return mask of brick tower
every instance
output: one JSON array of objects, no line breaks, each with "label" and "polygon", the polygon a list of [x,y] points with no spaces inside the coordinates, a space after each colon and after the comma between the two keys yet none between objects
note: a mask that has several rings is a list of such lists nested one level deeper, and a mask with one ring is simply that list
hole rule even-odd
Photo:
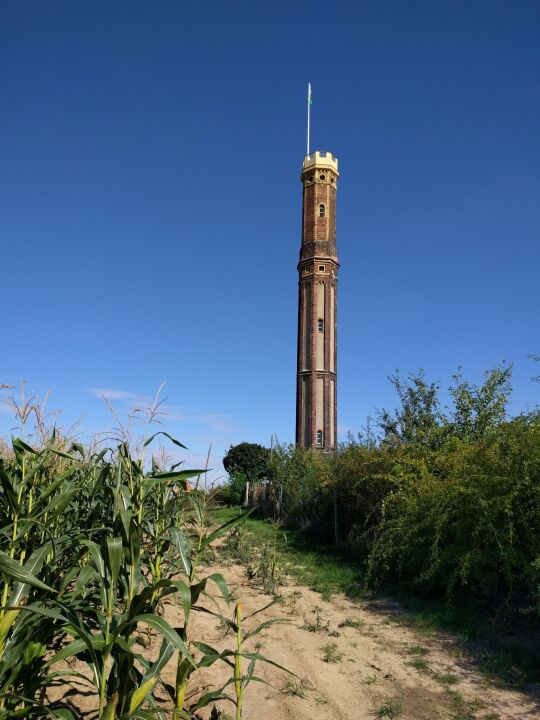
[{"label": "brick tower", "polygon": [[336,193],[338,177],[338,159],[329,152],[314,151],[304,157],[301,178],[303,189],[302,242],[298,267],[299,279],[296,441],[297,445],[329,451],[335,449],[337,442],[337,387],[336,383],[337,343],[337,279],[339,267],[336,244]]}]

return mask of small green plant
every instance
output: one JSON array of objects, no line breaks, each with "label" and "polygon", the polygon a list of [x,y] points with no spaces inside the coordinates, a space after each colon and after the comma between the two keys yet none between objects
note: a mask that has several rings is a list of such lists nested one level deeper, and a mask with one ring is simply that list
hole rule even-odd
[{"label": "small green plant", "polygon": [[386,699],[382,705],[372,711],[370,714],[378,720],[382,720],[386,718],[392,720],[399,717],[402,712],[402,702],[396,699]]},{"label": "small green plant", "polygon": [[320,615],[321,609],[317,606],[315,606],[312,611],[315,615],[315,621],[314,623],[305,618],[303,627],[301,628],[309,632],[320,633],[328,633],[330,624],[329,621],[323,622]]},{"label": "small green plant", "polygon": [[297,609],[298,603],[302,595],[302,591],[295,590],[284,598],[285,605],[287,609],[288,614],[293,615],[297,614]]},{"label": "small green plant", "polygon": [[324,586],[320,592],[321,596],[321,598],[325,601],[329,602],[331,600],[332,596],[332,591],[330,587],[326,585],[327,586]]},{"label": "small green plant", "polygon": [[244,526],[235,526],[228,533],[224,548],[230,555],[241,562],[246,563],[251,559],[251,552],[252,552],[250,535]]},{"label": "small green plant", "polygon": [[377,677],[375,673],[371,673],[369,674],[368,674],[363,682],[364,684],[369,685],[373,684],[377,681]]},{"label": "small green plant", "polygon": [[290,696],[298,697],[304,700],[307,696],[307,691],[313,688],[310,685],[307,681],[303,680],[292,679],[292,680],[287,681],[281,690],[281,693],[285,695]]},{"label": "small green plant", "polygon": [[441,684],[446,685],[454,685],[460,682],[460,678],[456,675],[451,673],[447,673],[433,672],[432,675],[433,679]]},{"label": "small green plant", "polygon": [[331,643],[322,647],[321,649],[323,653],[323,661],[327,663],[337,663],[341,662],[343,658],[343,654],[338,651],[338,647],[335,643]]},{"label": "small green plant", "polygon": [[416,657],[407,663],[407,665],[412,667],[421,672],[427,672],[429,669],[429,665],[428,661],[424,658],[420,657]]},{"label": "small green plant", "polygon": [[216,630],[218,630],[222,635],[224,637],[227,635],[230,629],[230,625],[229,621],[225,618],[223,617],[219,617],[218,622],[216,626]]},{"label": "small green plant", "polygon": [[407,652],[412,655],[426,655],[428,654],[428,650],[424,647],[419,645],[412,645],[407,647]]},{"label": "small green plant", "polygon": [[249,578],[256,581],[261,587],[264,592],[276,597],[283,582],[285,573],[285,568],[281,561],[273,544],[269,542],[265,542],[261,549],[255,549],[247,566],[246,571]]},{"label": "small green plant", "polygon": [[[218,659],[225,661],[228,666],[232,668],[233,676],[222,688],[202,695],[196,704],[189,708],[192,713],[201,708],[205,707],[211,702],[225,699],[231,702],[235,707],[235,720],[241,720],[245,694],[248,686],[252,681],[265,682],[254,674],[257,662],[263,662],[268,663],[286,672],[291,672],[277,663],[266,658],[258,652],[250,652],[245,650],[245,643],[269,627],[277,623],[288,622],[280,618],[266,620],[253,630],[247,632],[244,628],[245,621],[250,619],[257,611],[251,615],[244,616],[241,602],[236,604],[232,620],[227,621],[231,630],[235,636],[235,650],[227,650],[220,652],[203,643],[199,643],[195,646],[204,653],[203,657],[200,661],[200,666],[209,666]],[[235,695],[225,693],[225,689],[232,683]],[[176,717],[188,720],[194,716],[180,713]],[[248,666],[244,672],[244,660],[249,660]],[[289,673],[294,677],[296,677],[293,673]]]},{"label": "small green plant", "polygon": [[484,707],[484,703],[478,698],[471,701],[466,701],[460,693],[452,690],[448,690],[452,698],[452,711],[451,720],[475,720],[477,716],[477,712]]},{"label": "small green plant", "polygon": [[365,625],[364,621],[359,619],[355,619],[351,617],[348,617],[337,626],[340,628],[347,627],[356,629],[360,629]]}]

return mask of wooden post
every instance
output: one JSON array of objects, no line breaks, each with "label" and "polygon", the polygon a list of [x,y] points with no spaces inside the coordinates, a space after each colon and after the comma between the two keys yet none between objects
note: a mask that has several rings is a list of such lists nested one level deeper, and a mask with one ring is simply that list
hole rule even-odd
[{"label": "wooden post", "polygon": [[249,492],[250,484],[248,480],[246,483],[245,495],[244,506],[245,507],[249,506]]},{"label": "wooden post", "polygon": [[336,547],[339,543],[338,522],[337,499],[337,493],[335,488],[333,494],[334,516],[334,540]]}]

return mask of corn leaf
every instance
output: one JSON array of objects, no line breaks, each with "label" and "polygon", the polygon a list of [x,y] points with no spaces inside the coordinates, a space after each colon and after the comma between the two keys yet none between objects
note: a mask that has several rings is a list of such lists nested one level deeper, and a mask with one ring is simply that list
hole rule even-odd
[{"label": "corn leaf", "polygon": [[154,688],[158,681],[158,675],[153,675],[146,679],[134,692],[132,696],[129,709],[129,713],[131,714],[138,709],[148,695],[153,692]]},{"label": "corn leaf", "polygon": [[190,663],[196,669],[197,666],[185,643],[180,636],[170,625],[165,619],[159,616],[150,614],[143,614],[121,624],[115,629],[115,636],[119,635],[132,624],[143,623],[148,625],[160,633],[162,637],[174,645]]},{"label": "corn leaf", "polygon": [[287,619],[283,618],[276,618],[267,620],[262,623],[254,630],[245,634],[243,640],[246,641],[250,638],[258,634],[268,627],[275,624],[281,624],[290,623],[291,621]]},{"label": "corn leaf", "polygon": [[147,447],[153,440],[153,439],[159,435],[163,435],[176,445],[184,449],[187,449],[187,447],[174,438],[168,433],[163,431],[157,432],[145,441],[143,447]]},{"label": "corn leaf", "polygon": [[189,577],[191,574],[192,567],[191,560],[191,546],[189,541],[184,534],[179,528],[175,527],[169,530],[172,539],[179,553],[185,574]]},{"label": "corn leaf", "polygon": [[207,581],[211,581],[216,584],[221,592],[224,599],[227,603],[229,603],[230,598],[227,584],[222,574],[218,573],[214,573],[206,578]]},{"label": "corn leaf", "polygon": [[[49,659],[47,664],[50,665],[60,662],[66,659],[88,651],[88,645],[86,641],[80,638],[73,641],[59,651]],[[100,651],[105,647],[105,640],[101,637],[93,637],[90,642],[94,649]]]},{"label": "corn leaf", "polygon": [[24,566],[22,566],[2,551],[0,551],[0,573],[5,576],[40,589],[55,593],[55,590],[41,581],[31,572]]},{"label": "corn leaf", "polygon": [[171,581],[172,585],[176,588],[179,594],[182,606],[184,613],[185,621],[187,622],[190,612],[192,603],[191,602],[191,594],[190,589],[187,584],[180,580],[174,580],[176,581]]},{"label": "corn leaf", "polygon": [[113,538],[107,538],[106,541],[109,569],[111,576],[111,581],[114,587],[117,587],[119,574],[120,570],[123,550],[122,547],[122,539],[118,536]]}]

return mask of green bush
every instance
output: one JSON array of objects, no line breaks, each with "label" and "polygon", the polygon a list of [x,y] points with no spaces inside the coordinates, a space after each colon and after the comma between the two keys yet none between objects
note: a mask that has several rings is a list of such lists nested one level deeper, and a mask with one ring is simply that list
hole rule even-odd
[{"label": "green bush", "polygon": [[228,481],[222,488],[220,494],[220,500],[230,505],[242,505],[244,501],[246,485],[247,480],[245,474],[239,471],[235,471],[234,474],[230,474]]},{"label": "green bush", "polygon": [[503,367],[485,373],[483,385],[475,386],[456,374],[450,392],[454,407],[442,412],[436,384],[427,382],[422,371],[403,383],[396,374],[392,379],[402,405],[393,413],[380,411],[381,437],[364,442],[351,439],[331,455],[289,446],[274,447],[271,460],[273,475],[283,490],[282,518],[289,525],[312,533],[320,544],[341,544],[366,561],[366,584],[376,588],[398,582],[416,593],[455,600],[465,598],[497,611],[519,610],[523,614],[540,613],[540,415],[537,411],[508,420],[505,412],[510,395],[511,368]]},{"label": "green bush", "polygon": [[416,481],[404,483],[397,492],[391,494],[384,500],[384,511],[369,557],[368,581],[376,586],[391,579],[405,581],[422,593],[443,593],[449,596],[464,592],[491,606],[516,605],[526,607],[535,604],[540,611],[540,423],[534,414],[503,424],[485,440],[474,443],[459,443],[444,452],[444,456],[425,464],[435,467]]}]

